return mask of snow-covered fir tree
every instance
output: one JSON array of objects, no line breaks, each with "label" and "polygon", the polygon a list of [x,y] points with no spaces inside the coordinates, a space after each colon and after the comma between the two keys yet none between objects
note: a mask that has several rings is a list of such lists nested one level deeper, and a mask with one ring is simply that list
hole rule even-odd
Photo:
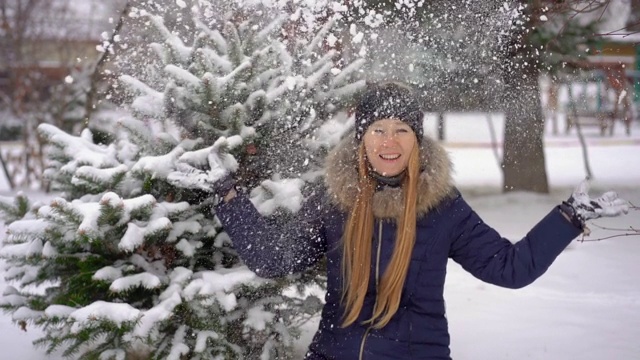
[{"label": "snow-covered fir tree", "polygon": [[[86,129],[77,137],[48,124],[38,128],[49,145],[47,177],[62,196],[47,204],[31,204],[23,197],[0,200],[8,230],[0,254],[7,264],[6,277],[9,284],[0,303],[22,327],[39,326],[45,331],[38,344],[77,359],[125,359],[137,354],[156,359],[289,359],[298,323],[319,310],[320,299],[284,290],[321,282],[314,273],[277,280],[261,279],[242,264],[211,208],[217,199],[166,178],[180,165],[198,169],[213,179],[233,171],[262,214],[287,216],[297,211],[304,197],[305,184],[314,180],[320,158],[337,134],[321,126],[335,117],[364,85],[359,76],[360,61],[338,65],[335,52],[322,46],[333,21],[329,21],[308,36],[287,37],[285,30],[297,25],[289,14],[274,15],[264,9],[237,7],[214,20],[194,14],[195,34],[188,44],[164,25],[162,18],[149,11],[135,11],[157,30],[159,40],[150,45],[157,57],[146,76],[121,75],[121,82],[133,95],[128,116],[120,120],[116,140],[109,144],[95,143],[93,134]],[[263,16],[246,16],[252,11]]]}]

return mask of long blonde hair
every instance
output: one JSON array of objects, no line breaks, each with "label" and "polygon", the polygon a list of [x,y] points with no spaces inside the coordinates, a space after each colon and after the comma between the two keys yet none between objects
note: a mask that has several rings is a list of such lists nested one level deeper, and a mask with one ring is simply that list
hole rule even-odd
[{"label": "long blonde hair", "polygon": [[[345,307],[342,326],[346,327],[354,323],[360,315],[370,279],[374,218],[372,206],[376,183],[369,174],[369,168],[367,164],[364,142],[361,142],[358,152],[358,194],[346,225],[343,240],[343,261],[342,265],[343,283],[342,303]],[[374,328],[382,328],[388,323],[398,309],[403,288],[407,275],[416,236],[416,208],[418,181],[420,164],[419,157],[419,147],[416,143],[410,155],[407,170],[407,174],[402,185],[403,192],[404,210],[402,216],[397,220],[397,231],[393,255],[378,287],[377,297],[372,317],[364,323],[372,323]]]}]

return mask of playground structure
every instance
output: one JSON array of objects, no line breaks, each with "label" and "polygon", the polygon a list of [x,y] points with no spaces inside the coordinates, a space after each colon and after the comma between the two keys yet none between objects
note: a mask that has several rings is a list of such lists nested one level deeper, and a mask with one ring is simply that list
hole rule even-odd
[{"label": "playground structure", "polygon": [[548,85],[546,95],[547,100],[546,105],[547,117],[551,122],[554,135],[558,133],[558,113],[561,109],[560,102],[560,89],[565,87],[566,91],[564,110],[566,114],[565,133],[569,133],[575,126],[595,126],[599,128],[602,136],[607,135],[612,136],[617,123],[622,124],[626,134],[630,135],[632,122],[635,118],[636,111],[635,106],[639,94],[634,91],[633,84],[640,82],[640,71],[628,70],[626,64],[619,62],[604,61],[596,62],[583,61],[570,63],[577,70],[575,74],[556,77]]},{"label": "playground structure", "polygon": [[596,44],[587,50],[587,56],[581,60],[567,59],[565,70],[574,69],[570,76],[566,71],[554,78],[550,83],[542,95],[546,98],[545,107],[547,119],[551,121],[553,134],[558,134],[558,111],[566,114],[565,134],[573,128],[582,125],[599,127],[601,136],[612,135],[618,123],[622,124],[628,136],[630,133],[633,121],[637,119],[637,110],[640,103],[640,44],[640,33],[634,32],[617,31],[599,36]]},{"label": "playground structure", "polygon": [[[566,134],[576,125],[599,126],[601,135],[612,135],[617,122],[623,125],[627,135],[631,135],[631,123],[634,118],[634,103],[632,99],[634,92],[631,85],[635,82],[632,73],[627,73],[625,64],[618,62],[583,62],[572,64],[580,69],[583,75],[577,82],[577,90],[575,81],[568,89],[568,100],[567,119],[565,129]],[[590,96],[586,85],[590,83],[595,85],[595,93]]]}]

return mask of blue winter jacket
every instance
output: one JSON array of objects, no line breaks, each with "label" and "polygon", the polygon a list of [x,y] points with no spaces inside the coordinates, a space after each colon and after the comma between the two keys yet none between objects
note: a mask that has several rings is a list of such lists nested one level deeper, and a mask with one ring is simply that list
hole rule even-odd
[{"label": "blue winter jacket", "polygon": [[341,267],[342,255],[341,240],[346,219],[356,191],[355,141],[346,139],[328,157],[325,179],[326,189],[318,191],[308,198],[296,219],[283,228],[275,228],[268,224],[246,197],[239,196],[217,207],[217,214],[246,265],[261,277],[277,277],[302,271],[318,262],[325,255],[327,259],[327,292],[319,326],[306,356],[306,360],[327,359],[351,360],[358,359],[450,359],[449,338],[443,295],[447,261],[451,258],[476,277],[489,283],[510,288],[519,288],[528,285],[544,273],[558,255],[582,231],[573,225],[555,208],[545,217],[519,242],[512,244],[483,222],[452,185],[450,160],[442,147],[426,138],[421,146],[422,170],[419,190],[416,240],[399,308],[388,324],[380,330],[361,324],[372,316],[376,295],[376,272],[381,278],[392,256],[396,231],[396,220],[402,210],[402,193],[400,188],[383,188],[374,195],[375,226],[373,240],[370,282],[359,320],[346,328],[340,327],[344,309],[341,305]]}]

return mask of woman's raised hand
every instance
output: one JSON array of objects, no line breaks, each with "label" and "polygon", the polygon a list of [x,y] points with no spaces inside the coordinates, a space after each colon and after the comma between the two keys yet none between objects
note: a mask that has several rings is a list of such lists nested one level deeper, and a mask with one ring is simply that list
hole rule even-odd
[{"label": "woman's raised hand", "polygon": [[219,193],[226,190],[225,194],[232,188],[235,183],[232,179],[231,174],[237,170],[238,164],[234,157],[228,153],[229,149],[235,147],[237,142],[235,137],[227,138],[221,137],[211,147],[193,151],[186,152],[179,157],[175,165],[175,170],[170,172],[167,176],[167,181],[174,186],[179,188],[194,189],[212,193]]},{"label": "woman's raised hand", "polygon": [[606,192],[599,197],[594,199],[590,198],[588,193],[589,189],[589,185],[587,180],[583,180],[576,188],[566,203],[574,209],[575,213],[579,218],[582,221],[604,217],[613,217],[625,214],[629,211],[630,205],[628,201],[621,199],[615,191],[610,191]]}]

